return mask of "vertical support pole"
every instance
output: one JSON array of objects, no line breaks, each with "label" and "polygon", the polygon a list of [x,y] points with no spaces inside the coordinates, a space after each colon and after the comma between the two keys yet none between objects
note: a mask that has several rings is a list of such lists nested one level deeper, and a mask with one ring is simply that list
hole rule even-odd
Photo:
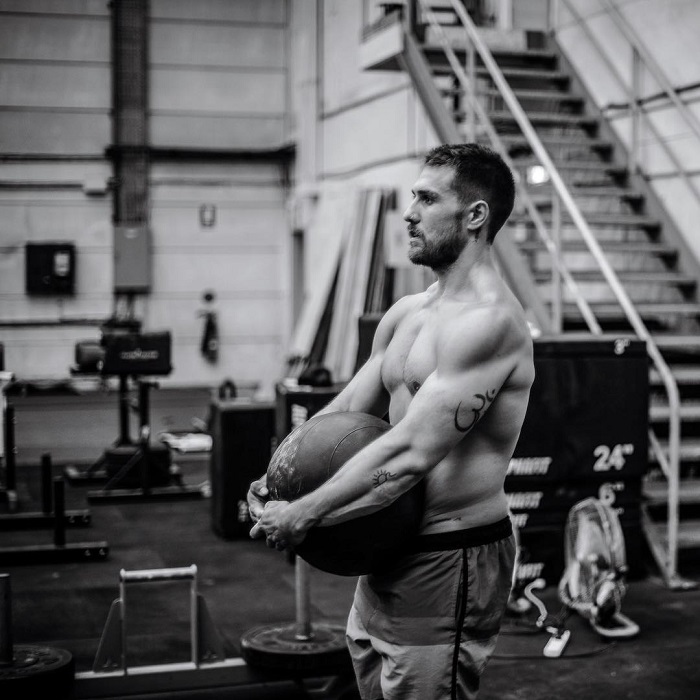
[{"label": "vertical support pole", "polygon": [[65,505],[65,485],[62,477],[56,477],[53,482],[54,490],[54,543],[56,547],[65,546],[66,542]]},{"label": "vertical support pole", "polygon": [[53,509],[52,473],[52,465],[50,453],[44,453],[41,458],[41,486],[42,512],[46,515],[50,515]]},{"label": "vertical support pole", "polygon": [[[555,333],[561,333],[563,328],[562,309],[562,284],[561,275],[558,264],[558,260],[552,259],[551,269],[552,319],[552,331]],[[561,255],[561,205],[559,197],[555,189],[552,195],[552,213],[551,232],[553,241],[555,245],[556,255],[558,259]]]},{"label": "vertical support pole", "polygon": [[477,98],[476,56],[475,48],[473,43],[470,39],[468,34],[465,30],[466,46],[467,46],[466,57],[466,71],[471,89],[471,99],[465,99],[467,111],[467,138],[470,143],[476,141],[476,107],[474,103]]},{"label": "vertical support pole", "polygon": [[0,573],[0,669],[4,666],[11,666],[13,663],[13,650],[12,625],[11,600],[10,575],[6,573]]},{"label": "vertical support pole", "polygon": [[295,556],[295,587],[296,609],[296,628],[295,639],[302,641],[312,640],[313,634],[310,616],[310,594],[309,565],[301,557]]},{"label": "vertical support pole", "polygon": [[192,565],[195,570],[190,585],[190,619],[191,623],[190,627],[191,647],[191,661],[197,668],[199,665],[200,656],[199,643],[199,610],[197,584],[196,570],[196,566]]},{"label": "vertical support pole", "polygon": [[139,430],[139,444],[141,451],[141,457],[139,462],[140,468],[141,485],[144,494],[149,492],[151,479],[150,470],[150,455],[149,451],[150,445],[150,415],[149,392],[152,384],[146,380],[139,380],[138,385]]},{"label": "vertical support pole", "polygon": [[17,510],[18,500],[16,488],[16,460],[15,427],[16,423],[14,406],[8,403],[5,410],[5,432],[4,436],[5,454],[5,481],[4,488],[9,511],[13,512]]},{"label": "vertical support pole", "polygon": [[121,666],[125,676],[128,675],[127,654],[127,626],[126,603],[126,570],[120,569],[120,591],[119,598],[122,604],[119,606],[121,641]]},{"label": "vertical support pole", "polygon": [[642,63],[638,48],[632,46],[632,101],[631,110],[632,130],[630,156],[631,160],[630,167],[630,172],[638,172],[641,168],[641,146],[640,142],[641,134],[641,114],[640,97],[641,99]]},{"label": "vertical support pole", "polygon": [[559,0],[549,0],[548,15],[549,34],[555,35],[558,28],[560,15],[560,7]]},{"label": "vertical support pole", "polygon": [[129,425],[129,408],[128,385],[128,375],[119,375],[119,438],[118,445],[125,445],[131,444]]}]

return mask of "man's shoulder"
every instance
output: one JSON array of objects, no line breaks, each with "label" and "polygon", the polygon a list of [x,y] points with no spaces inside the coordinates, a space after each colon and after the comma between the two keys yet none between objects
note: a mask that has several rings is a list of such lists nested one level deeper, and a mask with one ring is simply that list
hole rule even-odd
[{"label": "man's shoulder", "polygon": [[450,324],[445,326],[440,335],[446,349],[467,351],[472,348],[488,354],[494,352],[514,351],[520,348],[526,348],[532,346],[532,340],[522,307],[506,299],[494,298],[478,304],[464,304],[453,317]]}]

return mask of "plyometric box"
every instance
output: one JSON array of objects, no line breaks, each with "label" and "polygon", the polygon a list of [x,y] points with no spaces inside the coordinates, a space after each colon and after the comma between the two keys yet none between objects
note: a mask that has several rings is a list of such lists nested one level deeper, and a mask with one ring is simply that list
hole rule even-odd
[{"label": "plyometric box", "polygon": [[247,537],[252,526],[247,507],[247,494],[250,483],[265,473],[276,444],[275,429],[275,402],[258,402],[241,399],[213,401],[210,407],[210,430],[212,437],[212,449],[210,456],[211,510],[212,528],[216,534],[225,539],[230,539]]}]

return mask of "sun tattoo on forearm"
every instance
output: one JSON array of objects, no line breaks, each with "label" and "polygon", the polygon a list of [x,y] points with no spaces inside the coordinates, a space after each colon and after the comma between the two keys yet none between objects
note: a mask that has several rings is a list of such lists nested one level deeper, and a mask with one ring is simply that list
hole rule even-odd
[{"label": "sun tattoo on forearm", "polygon": [[381,486],[396,476],[396,475],[389,472],[385,470],[380,470],[372,476],[373,487],[377,488]]},{"label": "sun tattoo on forearm", "polygon": [[487,407],[493,400],[497,391],[493,389],[482,394],[475,394],[474,397],[478,402],[478,406],[471,408],[472,420],[466,425],[461,425],[459,421],[459,413],[462,403],[459,403],[454,415],[454,424],[456,429],[461,432],[465,433],[472,429],[481,417]]}]

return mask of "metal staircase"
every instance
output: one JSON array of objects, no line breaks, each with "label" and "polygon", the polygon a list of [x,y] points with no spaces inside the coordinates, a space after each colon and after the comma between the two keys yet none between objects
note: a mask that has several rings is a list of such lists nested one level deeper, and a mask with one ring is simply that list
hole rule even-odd
[{"label": "metal staircase", "polygon": [[[365,67],[408,71],[441,141],[482,141],[499,150],[517,175],[519,196],[504,239],[516,242],[517,254],[503,241],[497,253],[507,271],[511,261],[525,259],[529,282],[518,281],[522,289],[532,285],[541,304],[532,301],[531,313],[551,332],[579,331],[634,334],[646,341],[650,358],[650,467],[644,481],[643,526],[650,548],[669,587],[680,589],[696,586],[677,574],[678,560],[700,554],[700,302],[697,273],[671,233],[669,219],[658,215],[660,209],[642,178],[634,178],[623,150],[610,133],[557,50],[546,37],[539,37],[538,47],[487,47],[460,0],[436,8],[424,1],[388,6],[384,20],[365,32]],[[375,38],[377,32],[393,33],[383,50]],[[526,307],[533,296],[531,291],[520,295]],[[522,267],[510,278],[522,277]]]}]

